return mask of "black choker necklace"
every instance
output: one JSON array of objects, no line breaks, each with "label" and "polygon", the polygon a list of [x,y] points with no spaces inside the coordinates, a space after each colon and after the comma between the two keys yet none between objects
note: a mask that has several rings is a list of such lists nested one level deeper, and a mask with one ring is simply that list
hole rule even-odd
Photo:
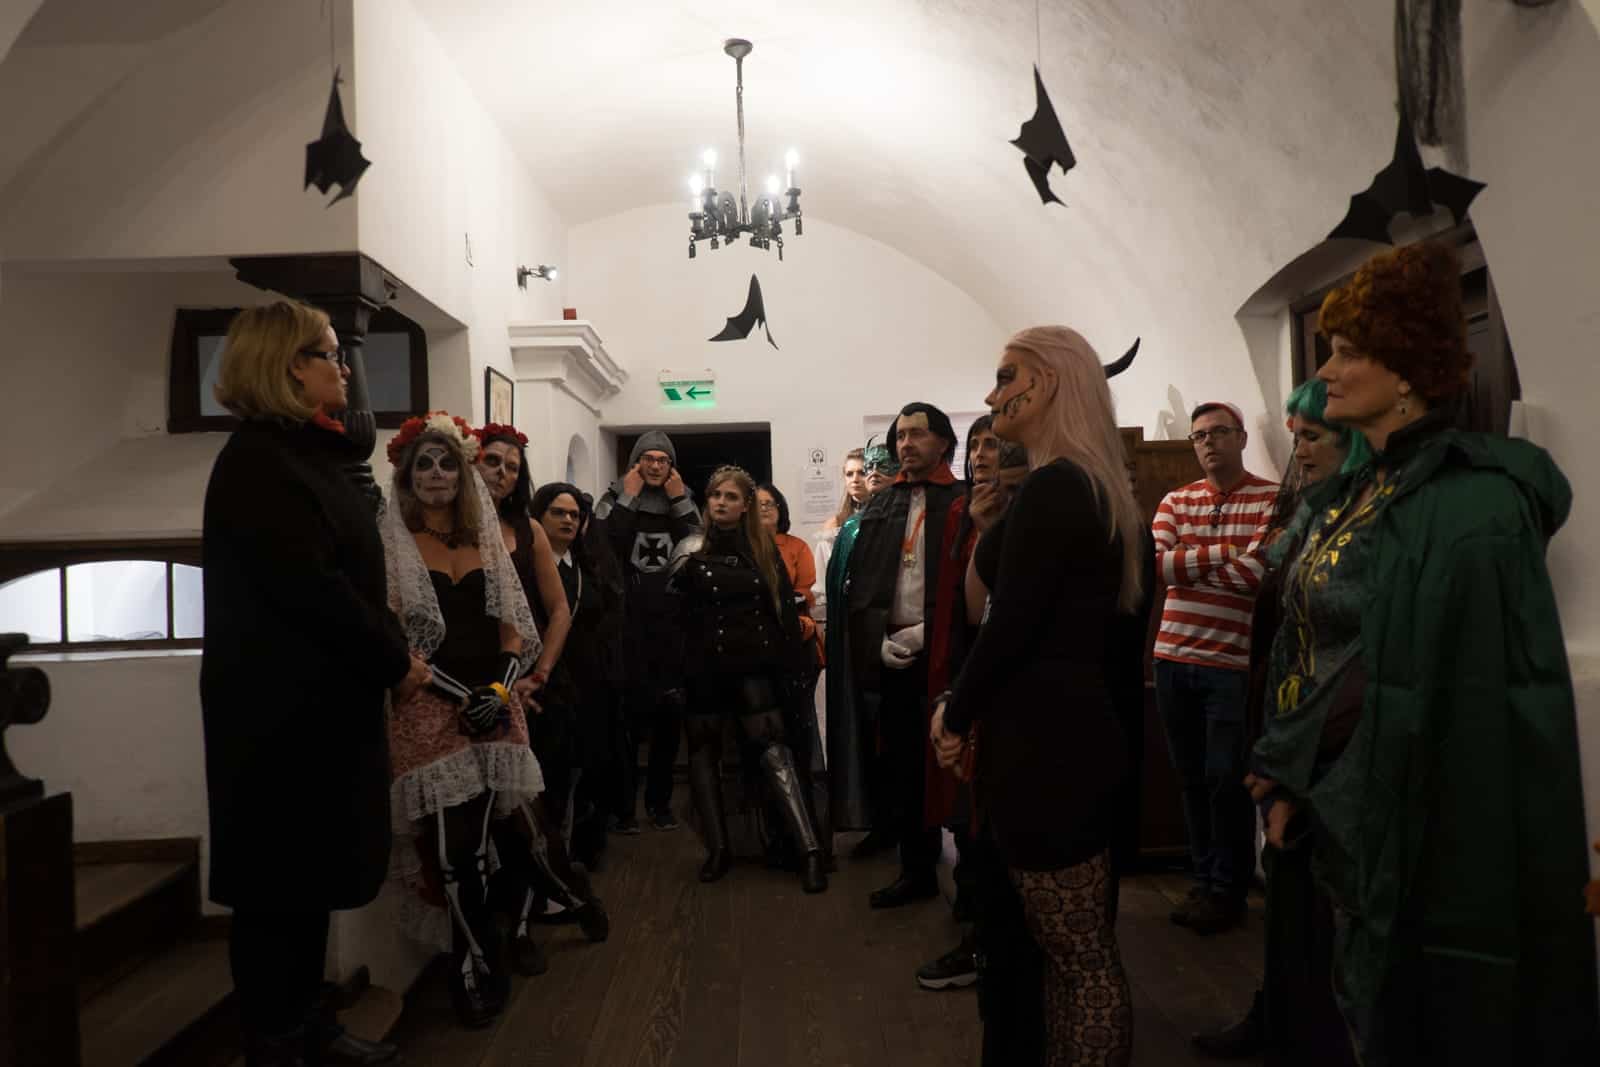
[{"label": "black choker necklace", "polygon": [[422,527],[422,532],[431,536],[448,546],[454,547],[454,536],[453,532],[442,532],[434,529],[424,524]]}]

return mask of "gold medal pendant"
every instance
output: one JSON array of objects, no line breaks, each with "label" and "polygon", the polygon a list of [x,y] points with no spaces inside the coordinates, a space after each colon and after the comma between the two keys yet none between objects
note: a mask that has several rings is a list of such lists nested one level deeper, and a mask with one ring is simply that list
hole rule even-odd
[{"label": "gold medal pendant", "polygon": [[902,559],[902,563],[905,568],[914,568],[917,562],[917,558],[915,554],[908,553],[903,555]]}]

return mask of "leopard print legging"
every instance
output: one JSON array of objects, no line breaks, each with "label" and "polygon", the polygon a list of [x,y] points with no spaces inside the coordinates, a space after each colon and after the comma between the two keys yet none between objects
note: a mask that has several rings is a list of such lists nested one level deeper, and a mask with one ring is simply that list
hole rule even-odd
[{"label": "leopard print legging", "polygon": [[1110,867],[1107,853],[1089,861],[1054,871],[1011,870],[1011,878],[1021,898],[1029,929],[1048,958],[1044,982],[1044,1002],[1048,1044],[1047,1067],[1121,1067],[1131,1062],[1133,1047],[1131,996],[1108,911]]}]

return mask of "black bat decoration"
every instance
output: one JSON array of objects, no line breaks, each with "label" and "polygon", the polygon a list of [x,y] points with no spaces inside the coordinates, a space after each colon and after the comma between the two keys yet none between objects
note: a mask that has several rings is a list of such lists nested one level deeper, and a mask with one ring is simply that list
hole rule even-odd
[{"label": "black bat decoration", "polygon": [[305,188],[315,184],[323,194],[335,184],[341,185],[340,192],[327,206],[352,195],[358,182],[371,163],[361,155],[361,144],[349,130],[344,115],[338,87],[342,79],[336,68],[320,139],[306,145],[306,163]]},{"label": "black bat decoration", "polygon": [[1139,350],[1141,339],[1136,337],[1135,342],[1124,355],[1112,363],[1104,366],[1105,377],[1109,380],[1126,370],[1131,366]]},{"label": "black bat decoration", "polygon": [[1024,167],[1043,203],[1055,202],[1064,204],[1051,188],[1048,181],[1051,165],[1059,165],[1064,175],[1076,165],[1076,160],[1036,65],[1035,69],[1036,110],[1032,118],[1022,124],[1018,137],[1010,142],[1025,154]]},{"label": "black bat decoration", "polygon": [[1327,237],[1365,240],[1383,244],[1394,244],[1389,231],[1395,216],[1403,212],[1418,218],[1431,216],[1435,203],[1447,207],[1458,225],[1464,221],[1470,204],[1486,185],[1437,167],[1425,168],[1413,134],[1409,114],[1401,106],[1393,160],[1378,172],[1367,189],[1352,196],[1346,215]]},{"label": "black bat decoration", "polygon": [[740,314],[728,318],[722,331],[708,340],[713,341],[723,341],[747,338],[757,324],[761,324],[772,347],[778,348],[770,333],[762,293],[757,276],[752,274],[746,303]]}]

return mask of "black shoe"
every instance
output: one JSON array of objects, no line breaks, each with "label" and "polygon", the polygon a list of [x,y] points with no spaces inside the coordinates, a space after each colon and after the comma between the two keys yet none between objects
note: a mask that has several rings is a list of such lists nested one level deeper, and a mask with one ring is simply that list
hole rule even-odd
[{"label": "black shoe", "polygon": [[1245,900],[1212,893],[1189,913],[1188,928],[1198,935],[1205,936],[1226,932],[1242,924],[1247,912]]},{"label": "black shoe", "polygon": [[252,1036],[247,1039],[245,1061],[247,1067],[310,1067],[310,1062],[304,1055],[308,1035],[304,1028],[297,1028],[284,1034],[269,1036]]},{"label": "black shoe", "polygon": [[1169,918],[1174,924],[1186,927],[1190,925],[1191,917],[1194,911],[1206,902],[1210,894],[1204,886],[1193,886],[1186,895],[1184,899],[1170,914]]},{"label": "black shoe", "polygon": [[923,989],[936,990],[967,987],[977,982],[976,952],[970,937],[963,939],[962,943],[946,954],[918,969],[915,980]]},{"label": "black shoe", "polygon": [[641,832],[637,819],[632,816],[619,816],[612,820],[610,826],[610,832],[622,835],[637,835]]},{"label": "black shoe", "polygon": [[804,859],[801,871],[801,880],[803,891],[808,894],[817,894],[826,891],[828,887],[828,881],[825,869],[825,860],[820,851],[814,851],[807,854]]},{"label": "black shoe", "polygon": [[886,909],[899,907],[917,900],[930,899],[939,895],[939,887],[936,878],[931,874],[923,876],[912,876],[902,873],[892,884],[869,894],[869,906],[874,909]]},{"label": "black shoe", "polygon": [[489,976],[482,974],[476,975],[476,983],[469,989],[460,971],[454,971],[449,982],[452,1001],[461,1025],[468,1029],[483,1029],[493,1024],[504,1002],[497,1004],[493,994],[489,987],[491,980]]},{"label": "black shoe", "polygon": [[731,856],[725,848],[712,849],[699,871],[699,880],[704,883],[716,882],[726,875],[731,867]]},{"label": "black shoe", "polygon": [[893,849],[898,845],[898,835],[888,831],[873,830],[851,848],[849,858],[853,860],[868,858]]},{"label": "black shoe", "polygon": [[530,977],[545,974],[548,969],[548,958],[542,947],[527,934],[521,934],[512,939],[509,950],[512,966],[521,976]]},{"label": "black shoe", "polygon": [[398,1056],[398,1046],[386,1043],[369,1041],[355,1036],[340,1026],[335,1036],[312,1052],[311,1062],[324,1065],[341,1064],[374,1065],[394,1062]]},{"label": "black shoe", "polygon": [[670,831],[678,829],[680,825],[674,816],[670,806],[650,810],[648,814],[653,828],[659,831]]},{"label": "black shoe", "polygon": [[1242,1059],[1258,1057],[1266,1050],[1266,1039],[1262,992],[1258,990],[1254,996],[1250,1010],[1242,1020],[1219,1032],[1195,1034],[1191,1039],[1191,1047],[1200,1054],[1214,1059]]},{"label": "black shoe", "polygon": [[591,898],[574,911],[575,920],[587,939],[593,943],[603,942],[608,939],[610,927],[608,915],[598,898]]}]

